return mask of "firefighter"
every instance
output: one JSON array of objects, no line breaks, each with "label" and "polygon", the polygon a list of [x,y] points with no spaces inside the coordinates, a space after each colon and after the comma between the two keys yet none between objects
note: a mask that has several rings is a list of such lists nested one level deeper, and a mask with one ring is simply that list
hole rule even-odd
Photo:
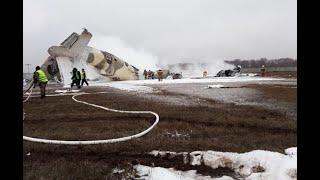
[{"label": "firefighter", "polygon": [[155,79],[155,74],[152,70],[151,72],[151,78],[154,79]]},{"label": "firefighter", "polygon": [[35,88],[38,83],[37,80],[37,75],[36,70],[33,75],[33,88]]},{"label": "firefighter", "polygon": [[88,87],[88,83],[86,79],[86,74],[84,69],[82,69],[81,78],[81,85],[82,87],[85,82]]},{"label": "firefighter", "polygon": [[150,69],[147,73],[148,77],[148,79],[151,79],[152,77],[152,73]]},{"label": "firefighter", "polygon": [[44,71],[38,66],[36,68],[35,78],[39,85],[41,93],[41,99],[45,97],[45,91],[48,80],[48,79]]},{"label": "firefighter", "polygon": [[206,69],[203,73],[203,77],[207,77],[207,72]]},{"label": "firefighter", "polygon": [[79,89],[81,88],[80,84],[81,78],[81,73],[75,68],[73,68],[72,75],[71,80],[72,78],[71,89],[75,83],[78,88]]},{"label": "firefighter", "polygon": [[143,73],[143,74],[145,78],[146,79],[147,79],[148,73],[145,69]]},{"label": "firefighter", "polygon": [[261,70],[261,76],[264,77],[265,75],[265,67],[266,66],[262,65]]},{"label": "firefighter", "polygon": [[157,71],[158,80],[161,81],[163,80],[163,71],[161,69]]}]

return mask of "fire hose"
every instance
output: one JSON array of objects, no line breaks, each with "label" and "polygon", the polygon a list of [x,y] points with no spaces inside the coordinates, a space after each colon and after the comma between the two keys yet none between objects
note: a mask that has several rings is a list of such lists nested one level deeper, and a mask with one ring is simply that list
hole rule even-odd
[{"label": "fire hose", "polygon": [[30,90],[29,94],[25,100],[22,102],[27,102],[29,99],[32,93],[33,88],[32,87],[34,84],[33,80],[30,80],[32,81],[28,84],[30,84],[28,88],[27,89],[23,94],[25,94]]},{"label": "fire hose", "polygon": [[[84,145],[101,144],[105,144],[122,142],[127,141],[138,138],[146,134],[152,130],[156,125],[159,121],[159,116],[157,113],[150,111],[131,111],[119,110],[113,109],[98,105],[90,103],[76,99],[77,96],[80,96],[86,94],[97,94],[102,92],[94,93],[86,93],[80,92],[82,93],[77,93],[72,96],[72,98],[75,102],[98,108],[108,111],[121,113],[136,114],[151,114],[155,116],[155,120],[153,124],[148,128],[140,133],[129,136],[111,139],[97,140],[82,140],[84,141],[76,140],[53,140],[49,139],[37,138],[25,136],[23,136],[23,140],[40,143],[53,144],[75,145]],[[29,95],[26,100],[22,102],[27,102],[30,97],[31,97],[32,89]]]}]

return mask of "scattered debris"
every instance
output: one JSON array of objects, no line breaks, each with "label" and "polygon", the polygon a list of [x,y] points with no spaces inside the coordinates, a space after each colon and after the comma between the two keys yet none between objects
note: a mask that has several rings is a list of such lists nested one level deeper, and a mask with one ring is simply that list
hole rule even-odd
[{"label": "scattered debris", "polygon": [[223,85],[219,84],[215,85],[209,85],[206,87],[204,88],[208,89],[215,88],[220,88],[225,87]]}]

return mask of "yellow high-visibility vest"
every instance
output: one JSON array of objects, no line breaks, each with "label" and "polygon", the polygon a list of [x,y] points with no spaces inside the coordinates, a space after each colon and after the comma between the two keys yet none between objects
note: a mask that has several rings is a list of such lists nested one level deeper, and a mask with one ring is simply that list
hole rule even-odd
[{"label": "yellow high-visibility vest", "polygon": [[44,71],[40,69],[40,70],[35,71],[38,73],[38,81],[41,82],[48,82],[47,76],[46,75]]},{"label": "yellow high-visibility vest", "polygon": [[86,73],[81,72],[81,77],[82,81],[84,79],[86,79],[85,74]]}]

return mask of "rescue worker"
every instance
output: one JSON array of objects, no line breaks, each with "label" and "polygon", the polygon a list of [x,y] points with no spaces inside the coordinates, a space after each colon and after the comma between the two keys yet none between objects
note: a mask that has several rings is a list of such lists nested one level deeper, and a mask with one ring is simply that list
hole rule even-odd
[{"label": "rescue worker", "polygon": [[86,79],[86,74],[84,69],[82,69],[81,78],[81,85],[82,87],[85,82],[88,87],[88,83]]},{"label": "rescue worker", "polygon": [[72,78],[71,89],[75,83],[76,84],[79,90],[81,88],[80,83],[81,79],[81,75],[79,71],[75,68],[73,68],[72,75],[71,80]]},{"label": "rescue worker", "polygon": [[266,66],[262,65],[261,70],[261,76],[264,77],[265,75],[265,67]]},{"label": "rescue worker", "polygon": [[155,74],[152,70],[151,72],[151,75],[152,79],[155,79]]},{"label": "rescue worker", "polygon": [[38,65],[36,68],[36,76],[35,74],[36,78],[35,76],[36,81],[40,84],[39,85],[41,93],[41,99],[45,97],[45,90],[48,80],[48,79],[44,71],[42,70],[41,69]]},{"label": "rescue worker", "polygon": [[163,71],[161,69],[157,71],[158,80],[161,81],[163,80]]},{"label": "rescue worker", "polygon": [[33,88],[35,88],[38,83],[37,80],[37,75],[36,70],[33,75]]},{"label": "rescue worker", "polygon": [[146,79],[147,79],[148,73],[145,69],[143,73],[143,74],[145,78]]},{"label": "rescue worker", "polygon": [[207,72],[206,69],[203,73],[203,77],[207,77]]},{"label": "rescue worker", "polygon": [[152,75],[152,73],[150,69],[147,74],[148,75],[148,79],[151,79]]}]

